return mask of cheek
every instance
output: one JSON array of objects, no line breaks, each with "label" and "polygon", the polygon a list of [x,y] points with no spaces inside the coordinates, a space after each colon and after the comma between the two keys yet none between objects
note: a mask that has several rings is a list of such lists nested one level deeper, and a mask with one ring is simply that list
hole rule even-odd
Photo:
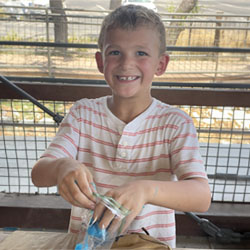
[{"label": "cheek", "polygon": [[110,69],[114,68],[116,64],[116,60],[112,59],[107,59],[109,60],[105,60],[104,64],[104,68],[109,70]]},{"label": "cheek", "polygon": [[154,74],[156,71],[157,67],[155,63],[150,61],[146,61],[142,63],[141,64],[141,69],[143,69],[144,73],[149,74]]}]

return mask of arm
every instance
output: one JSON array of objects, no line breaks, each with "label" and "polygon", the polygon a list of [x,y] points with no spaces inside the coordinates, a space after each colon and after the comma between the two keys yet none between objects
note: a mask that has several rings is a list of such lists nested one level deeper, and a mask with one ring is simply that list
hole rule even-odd
[{"label": "arm", "polygon": [[[106,195],[111,196],[123,206],[131,211],[131,212],[126,221],[125,229],[140,212],[142,208],[145,204],[151,204],[165,207],[181,211],[187,211],[204,212],[209,208],[211,200],[211,195],[207,179],[197,178],[193,178],[191,179],[184,180],[173,182],[175,181],[155,181],[147,180],[135,181],[109,191]],[[106,228],[114,216],[110,213],[105,211],[105,215],[100,223]],[[94,217],[99,219],[105,208],[100,204],[98,204],[95,210]]]},{"label": "arm", "polygon": [[207,180],[202,178],[190,178],[192,179],[183,180],[175,182],[149,181],[148,185],[147,183],[143,184],[151,186],[148,189],[149,191],[147,199],[148,199],[148,203],[155,205],[166,207],[176,210],[180,211],[184,211],[203,212],[207,211],[210,205],[211,199],[211,195],[209,186]]},{"label": "arm", "polygon": [[34,166],[31,173],[32,180],[34,184],[39,187],[48,187],[57,185],[60,195],[66,200],[72,204],[79,207],[84,207],[92,209],[95,207],[95,199],[92,194],[92,191],[90,187],[90,183],[93,182],[93,178],[90,172],[84,165],[77,161],[70,158],[62,158],[56,159],[45,157],[38,160]]}]

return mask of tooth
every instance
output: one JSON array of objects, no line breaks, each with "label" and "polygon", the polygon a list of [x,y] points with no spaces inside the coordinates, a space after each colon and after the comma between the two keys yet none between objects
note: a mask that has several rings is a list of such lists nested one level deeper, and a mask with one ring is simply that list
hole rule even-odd
[{"label": "tooth", "polygon": [[122,76],[118,78],[120,78],[120,80],[129,80],[130,81],[136,79],[136,77],[132,76],[124,77],[126,76]]}]

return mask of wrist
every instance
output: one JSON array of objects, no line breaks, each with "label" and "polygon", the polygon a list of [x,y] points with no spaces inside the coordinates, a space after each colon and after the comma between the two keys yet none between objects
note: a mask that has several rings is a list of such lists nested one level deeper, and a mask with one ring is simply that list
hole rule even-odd
[{"label": "wrist", "polygon": [[158,192],[158,188],[157,183],[156,181],[146,180],[142,180],[141,183],[142,181],[141,185],[143,188],[144,193],[145,197],[145,204],[154,204],[155,202],[155,198]]}]

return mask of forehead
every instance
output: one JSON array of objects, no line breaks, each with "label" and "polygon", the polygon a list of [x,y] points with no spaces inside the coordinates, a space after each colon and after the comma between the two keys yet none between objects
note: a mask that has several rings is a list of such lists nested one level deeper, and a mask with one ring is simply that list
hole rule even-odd
[{"label": "forehead", "polygon": [[135,44],[146,45],[150,46],[154,44],[158,46],[160,46],[160,37],[158,31],[149,26],[149,27],[145,26],[142,26],[131,29],[118,28],[110,29],[108,30],[104,38],[104,47],[107,45],[118,43],[124,43],[128,45],[131,44]]}]

